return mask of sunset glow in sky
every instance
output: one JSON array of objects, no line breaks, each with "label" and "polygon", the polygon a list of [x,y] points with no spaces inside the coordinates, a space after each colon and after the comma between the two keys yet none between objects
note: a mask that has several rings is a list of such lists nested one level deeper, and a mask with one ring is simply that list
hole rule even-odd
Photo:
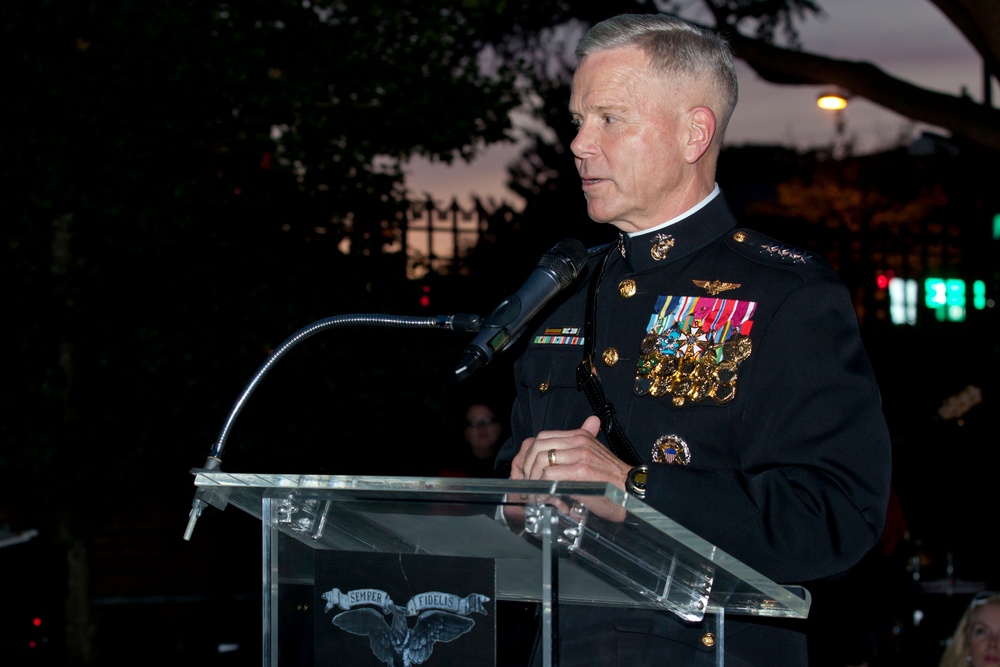
[{"label": "sunset glow in sky", "polygon": [[[965,90],[975,101],[983,100],[982,60],[949,21],[928,0],[819,0],[827,15],[822,19],[810,19],[800,30],[801,43],[806,51],[846,60],[869,61],[896,77],[943,93],[958,94]],[[830,145],[835,137],[834,115],[817,108],[816,100],[823,87],[811,86],[778,86],[761,81],[754,72],[738,61],[740,81],[740,100],[726,135],[728,145],[758,144],[812,148]],[[409,189],[418,197],[429,191],[438,201],[449,202],[454,195],[465,206],[470,193],[519,205],[514,195],[505,189],[506,164],[516,157],[521,147],[508,145],[489,148],[472,165],[458,162],[450,167],[414,160],[407,171]],[[845,136],[856,139],[856,152],[865,153],[896,145],[899,137],[910,129],[911,121],[865,100],[854,97],[842,113]],[[922,130],[937,131],[933,127],[915,126],[915,135]],[[1000,92],[994,83],[993,100],[1000,98]]]}]

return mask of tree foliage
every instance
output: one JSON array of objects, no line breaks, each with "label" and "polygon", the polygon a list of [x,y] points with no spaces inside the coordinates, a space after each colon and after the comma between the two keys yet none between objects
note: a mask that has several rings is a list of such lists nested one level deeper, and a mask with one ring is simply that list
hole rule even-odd
[{"label": "tree foliage", "polygon": [[[179,403],[157,404],[161,389],[211,391],[206,379],[260,355],[314,316],[367,308],[389,309],[406,300],[399,240],[407,203],[401,161],[415,153],[446,161],[470,158],[480,146],[510,139],[510,111],[520,103],[516,58],[502,55],[527,32],[554,21],[550,7],[528,2],[429,1],[353,2],[254,0],[239,3],[148,0],[111,3],[17,0],[0,9],[12,85],[3,177],[12,191],[4,233],[4,276],[12,295],[16,324],[5,331],[19,383],[8,388],[12,413],[0,426],[11,439],[30,442],[35,455],[7,454],[8,462],[36,471],[68,449],[62,439],[108,442],[110,432],[143,443],[122,448],[131,459],[157,439],[146,422],[150,408],[177,412]],[[95,459],[82,453],[71,469]]]}]

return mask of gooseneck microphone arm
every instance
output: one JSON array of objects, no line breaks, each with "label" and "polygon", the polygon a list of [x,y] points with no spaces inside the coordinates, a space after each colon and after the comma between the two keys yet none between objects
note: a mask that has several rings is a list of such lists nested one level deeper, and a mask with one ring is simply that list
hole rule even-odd
[{"label": "gooseneck microphone arm", "polygon": [[[478,332],[481,327],[481,319],[478,315],[460,314],[449,316],[418,317],[374,314],[351,314],[324,318],[304,327],[290,336],[270,354],[248,383],[230,410],[216,441],[211,448],[202,471],[219,470],[221,463],[222,453],[234,422],[251,394],[275,364],[292,348],[306,339],[318,333],[334,328],[349,326],[392,328],[452,330],[462,332]],[[204,491],[200,487],[196,492],[189,515],[189,520],[184,535],[184,540],[190,540],[196,522],[207,504]]]},{"label": "gooseneck microphone arm", "polygon": [[[484,320],[475,315],[458,314],[453,316],[415,317],[384,315],[345,315],[326,318],[304,327],[288,338],[267,357],[232,407],[203,467],[194,471],[211,471],[220,469],[222,453],[232,425],[252,392],[277,361],[296,345],[316,333],[341,326],[360,326],[394,328],[427,328],[479,333],[465,349],[463,358],[454,371],[458,380],[464,379],[489,363],[495,355],[507,349],[527,328],[537,313],[561,291],[574,282],[588,262],[588,250],[578,239],[567,238],[557,244],[542,256],[535,269],[517,292],[506,299]],[[189,541],[197,520],[208,503],[211,492],[200,486],[195,493],[184,538]]]},{"label": "gooseneck microphone arm", "polygon": [[209,460],[215,459],[220,461],[229,433],[236,418],[252,392],[276,363],[293,347],[315,334],[334,328],[346,326],[360,326],[405,329],[425,328],[451,330],[466,332],[480,330],[480,316],[459,314],[454,316],[414,317],[386,315],[355,314],[329,317],[315,322],[301,329],[289,337],[272,352],[256,372],[232,407],[215,443],[209,452]]}]

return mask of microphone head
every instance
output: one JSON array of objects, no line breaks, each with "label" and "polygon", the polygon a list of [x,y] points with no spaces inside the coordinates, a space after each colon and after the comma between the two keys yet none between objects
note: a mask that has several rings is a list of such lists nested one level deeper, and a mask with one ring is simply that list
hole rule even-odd
[{"label": "microphone head", "polygon": [[559,288],[563,289],[567,287],[575,280],[587,263],[588,255],[587,250],[582,242],[574,238],[567,238],[558,243],[542,256],[536,268],[546,269],[554,273],[559,283]]}]

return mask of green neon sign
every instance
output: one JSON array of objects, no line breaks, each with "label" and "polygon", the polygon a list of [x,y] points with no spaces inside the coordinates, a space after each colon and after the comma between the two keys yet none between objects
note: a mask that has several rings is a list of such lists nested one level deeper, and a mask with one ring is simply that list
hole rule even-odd
[{"label": "green neon sign", "polygon": [[941,321],[961,322],[965,320],[966,312],[966,289],[965,282],[960,279],[927,278],[924,283],[925,291],[925,305],[935,311],[936,318]]}]

